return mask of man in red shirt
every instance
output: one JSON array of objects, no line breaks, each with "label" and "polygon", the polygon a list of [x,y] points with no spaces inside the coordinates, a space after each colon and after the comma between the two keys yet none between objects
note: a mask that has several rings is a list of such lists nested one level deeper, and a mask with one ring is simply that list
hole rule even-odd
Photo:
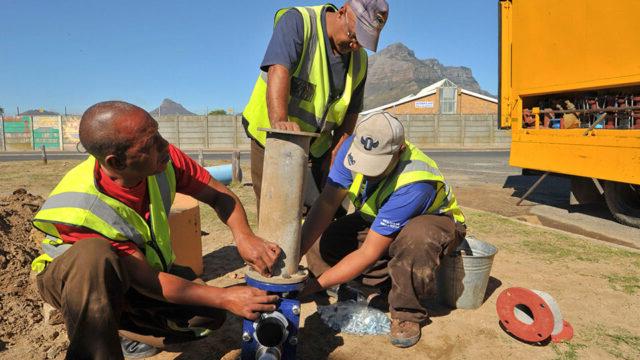
[{"label": "man in red shirt", "polygon": [[[123,340],[121,349],[118,329],[127,330],[137,334],[184,340],[194,339],[207,333],[183,329],[216,329],[224,320],[224,310],[245,318],[254,319],[262,312],[276,310],[277,296],[246,286],[219,288],[206,285],[187,268],[168,264],[161,254],[163,272],[153,267],[143,246],[131,239],[123,241],[103,234],[88,225],[82,227],[61,217],[49,221],[56,229],[46,233],[58,235],[58,253],[37,277],[38,288],[44,300],[62,311],[70,342],[67,358],[113,359],[128,355],[151,355],[158,351],[152,347],[141,343]],[[180,150],[167,142],[158,132],[158,124],[145,110],[124,102],[110,101],[93,105],[83,114],[80,125],[80,141],[94,158],[93,181],[98,192],[105,196],[117,215],[133,210],[147,223],[153,234],[154,225],[150,218],[152,199],[149,181],[166,172],[170,160],[175,176],[175,191],[189,195],[211,206],[232,232],[240,256],[257,271],[267,276],[282,251],[278,246],[256,236],[249,226],[244,208],[236,195]],[[70,208],[71,204],[57,205],[43,204],[42,212],[53,207]],[[47,223],[37,214],[33,224],[37,224]],[[62,195],[77,194],[81,197],[92,195],[67,192]],[[62,179],[68,184],[78,180]]]}]

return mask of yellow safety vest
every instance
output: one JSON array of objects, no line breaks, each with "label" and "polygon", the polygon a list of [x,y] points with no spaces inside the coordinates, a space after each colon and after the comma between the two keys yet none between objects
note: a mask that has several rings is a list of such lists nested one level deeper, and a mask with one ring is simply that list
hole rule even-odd
[{"label": "yellow safety vest", "polygon": [[[327,57],[327,51],[331,51],[330,45],[325,43],[325,35],[321,20],[322,12],[325,8],[337,9],[332,5],[328,4],[320,6],[293,8],[301,13],[304,24],[304,39],[302,57],[291,77],[288,107],[288,119],[299,124],[302,131],[320,133],[320,136],[313,141],[310,147],[310,153],[317,158],[323,155],[330,147],[332,143],[332,131],[342,125],[353,92],[363,80],[367,67],[367,52],[363,49],[351,53],[343,94],[338,99],[330,99],[330,73]],[[260,128],[271,128],[266,100],[267,86],[267,73],[262,71],[258,78],[249,101],[243,112],[243,116],[248,122],[247,131],[251,137],[264,146],[266,139],[266,132],[257,130]],[[274,27],[284,13],[292,8],[284,8],[278,11],[275,16]]]},{"label": "yellow safety vest", "polygon": [[465,218],[450,187],[446,183],[443,176],[435,162],[411,143],[405,141],[406,147],[401,156],[394,172],[381,181],[364,203],[361,202],[363,187],[363,175],[358,173],[354,174],[354,180],[349,189],[348,195],[357,210],[361,213],[363,217],[371,221],[376,217],[379,209],[383,203],[393,192],[406,185],[417,182],[424,181],[435,182],[436,195],[432,205],[422,214],[439,214],[448,213],[452,214],[456,222],[464,224]]},{"label": "yellow safety vest", "polygon": [[150,197],[150,224],[134,210],[119,201],[100,192],[96,186],[94,172],[97,160],[91,156],[67,173],[51,193],[33,220],[33,226],[47,234],[42,244],[44,253],[32,262],[32,269],[37,272],[43,271],[47,264],[72,246],[63,242],[54,224],[63,224],[90,229],[113,241],[133,241],[145,254],[147,262],[154,268],[160,271],[168,271],[175,258],[171,245],[168,215],[175,196],[176,188],[175,171],[170,161],[164,172],[147,178],[148,189]]}]

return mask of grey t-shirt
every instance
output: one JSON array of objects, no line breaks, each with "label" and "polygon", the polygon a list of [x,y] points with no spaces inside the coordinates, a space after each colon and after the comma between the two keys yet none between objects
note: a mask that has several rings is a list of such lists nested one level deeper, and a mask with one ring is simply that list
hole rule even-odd
[{"label": "grey t-shirt", "polygon": [[[270,41],[260,68],[266,72],[271,65],[279,64],[287,68],[290,72],[296,69],[302,53],[304,37],[304,25],[302,16],[296,9],[291,9],[282,15],[275,27]],[[345,84],[346,74],[349,64],[350,55],[334,54],[331,49],[329,39],[325,32],[325,41],[329,65],[331,90],[330,95],[330,99],[335,99],[343,93]],[[363,107],[364,86],[366,78],[366,72],[365,77],[353,93],[347,112],[347,114],[358,113],[362,111]],[[322,27],[326,30],[326,10],[333,11],[331,8],[325,8],[321,17],[322,21]]]}]

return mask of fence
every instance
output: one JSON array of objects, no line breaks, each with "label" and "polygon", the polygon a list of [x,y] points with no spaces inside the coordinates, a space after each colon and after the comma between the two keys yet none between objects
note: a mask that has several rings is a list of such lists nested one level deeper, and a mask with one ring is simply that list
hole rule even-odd
[{"label": "fence", "polygon": [[408,140],[420,148],[435,147],[459,147],[480,148],[484,147],[495,148],[509,148],[511,140],[511,130],[497,130],[497,115],[447,115],[435,114],[433,115],[399,115],[398,117],[405,126],[405,133]]},{"label": "fence", "polygon": [[[512,134],[507,130],[498,130],[496,115],[398,115],[404,125],[407,139],[419,147],[474,148],[509,148]],[[155,117],[158,122],[160,133],[170,142],[183,149],[209,149],[213,150],[248,149],[250,144],[242,125],[242,117],[237,115],[199,116],[163,115]],[[20,151],[38,149],[43,145],[49,149],[64,150],[75,150],[79,141],[78,132],[80,116],[22,116],[18,117],[4,117],[0,123],[0,150],[11,151]]]}]

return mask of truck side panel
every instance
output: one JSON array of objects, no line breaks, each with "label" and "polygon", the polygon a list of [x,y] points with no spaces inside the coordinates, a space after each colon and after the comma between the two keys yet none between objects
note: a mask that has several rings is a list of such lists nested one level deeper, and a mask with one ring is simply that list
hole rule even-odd
[{"label": "truck side panel", "polygon": [[604,1],[598,0],[513,0],[511,17],[512,25],[512,87],[515,92],[522,96],[586,89],[628,85],[640,83],[640,0],[628,0]]},{"label": "truck side panel", "polygon": [[595,129],[584,137],[585,129],[572,129],[522,128],[522,100],[534,96],[569,93],[580,91],[640,86],[640,0],[601,1],[591,0],[513,0],[500,2],[500,126],[512,128],[511,165],[519,167],[635,184],[640,184],[640,130],[626,129]]}]

